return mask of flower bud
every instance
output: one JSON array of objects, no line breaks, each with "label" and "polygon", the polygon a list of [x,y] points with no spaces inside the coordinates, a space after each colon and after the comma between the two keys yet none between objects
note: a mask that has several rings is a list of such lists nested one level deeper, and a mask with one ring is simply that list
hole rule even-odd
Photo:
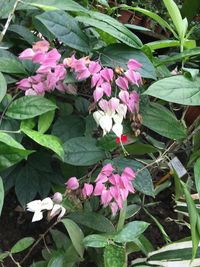
[{"label": "flower bud", "polygon": [[65,184],[67,187],[67,189],[74,190],[78,189],[79,187],[79,183],[76,177],[71,177]]},{"label": "flower bud", "polygon": [[56,192],[53,196],[53,201],[58,204],[62,202],[63,198],[61,193],[60,192]]},{"label": "flower bud", "polygon": [[91,184],[85,183],[83,188],[82,191],[83,197],[86,198],[91,196],[93,192],[93,185]]}]

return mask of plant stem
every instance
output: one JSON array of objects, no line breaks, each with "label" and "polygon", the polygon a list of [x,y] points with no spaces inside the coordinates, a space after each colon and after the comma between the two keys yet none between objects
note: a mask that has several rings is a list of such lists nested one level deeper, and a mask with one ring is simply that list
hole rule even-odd
[{"label": "plant stem", "polygon": [[0,43],[2,42],[8,28],[12,20],[16,9],[18,4],[20,1],[21,0],[16,0],[16,1],[11,12],[9,13],[8,18],[4,27],[0,35]]},{"label": "plant stem", "polygon": [[125,222],[125,219],[127,207],[127,201],[125,201],[124,200],[123,207],[120,211],[120,213],[118,222],[117,227],[117,231],[118,231],[122,230]]},{"label": "plant stem", "polygon": [[9,256],[16,265],[16,266],[21,267],[20,263],[15,260],[12,255],[12,253],[10,253]]}]

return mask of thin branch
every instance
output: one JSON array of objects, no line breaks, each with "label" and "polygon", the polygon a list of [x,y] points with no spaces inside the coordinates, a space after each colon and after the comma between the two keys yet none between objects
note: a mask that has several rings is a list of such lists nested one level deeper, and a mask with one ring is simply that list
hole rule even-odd
[{"label": "thin branch", "polygon": [[19,262],[17,262],[13,257],[11,252],[9,255],[9,256],[16,265],[16,266],[21,267],[22,267]]},{"label": "thin branch", "polygon": [[9,13],[8,18],[4,27],[0,35],[0,42],[2,42],[5,35],[10,24],[12,20],[16,9],[18,4],[20,1],[21,0],[16,0],[16,1],[11,12]]}]

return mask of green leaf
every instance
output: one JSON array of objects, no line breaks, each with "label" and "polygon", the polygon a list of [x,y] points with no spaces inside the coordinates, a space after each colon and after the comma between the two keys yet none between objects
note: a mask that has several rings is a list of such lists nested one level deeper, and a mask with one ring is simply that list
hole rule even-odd
[{"label": "green leaf", "polygon": [[2,252],[4,253],[0,253],[0,262],[2,262],[5,258],[9,256],[9,252]]},{"label": "green leaf", "polygon": [[82,12],[86,13],[89,11],[83,7],[76,2],[71,0],[64,1],[62,0],[33,0],[31,1],[29,0],[24,3],[25,4],[20,4],[19,7],[19,9],[25,9],[27,8],[27,4],[40,8],[44,10],[63,10],[77,12]]},{"label": "green leaf", "polygon": [[183,17],[187,17],[187,18],[190,22],[195,16],[199,10],[200,8],[200,4],[199,0],[184,0],[181,11]]},{"label": "green leaf", "polygon": [[123,247],[112,244],[111,244],[107,246],[106,247],[104,250],[104,263],[105,267],[125,267],[126,265],[126,257],[125,248]]},{"label": "green leaf", "polygon": [[192,105],[190,106],[200,105],[200,78],[198,77],[194,80],[190,80],[186,78],[183,76],[171,76],[173,77],[165,78],[152,84],[147,90],[144,94],[153,96],[170,102],[186,105]]},{"label": "green leaf", "polygon": [[8,168],[24,159],[27,159],[27,156],[34,152],[34,151],[22,149],[17,148],[13,147],[10,146],[2,143],[0,143],[0,171]]},{"label": "green leaf", "polygon": [[2,73],[0,71],[0,103],[6,94],[7,90],[7,84],[5,79]]},{"label": "green leaf", "polygon": [[96,163],[101,160],[105,158],[105,152],[100,148],[96,146],[96,140],[92,138],[86,137],[78,137],[70,139],[63,144],[64,151],[65,153],[64,158],[64,162],[65,162],[72,165],[81,166],[88,166]]},{"label": "green leaf", "polygon": [[11,147],[12,147],[25,150],[25,148],[13,138],[8,134],[5,133],[0,131],[0,142],[1,142]]},{"label": "green leaf", "polygon": [[125,225],[123,229],[116,235],[115,236],[113,240],[116,242],[120,243],[124,243],[131,242],[135,240],[135,238],[139,237],[147,228],[149,225],[148,223],[141,221],[134,221]]},{"label": "green leaf", "polygon": [[133,205],[128,205],[126,210],[126,214],[125,219],[128,219],[135,215],[140,211],[141,207],[142,206],[135,204],[131,204]]},{"label": "green leaf", "polygon": [[83,240],[84,236],[82,231],[76,223],[69,219],[63,219],[62,222],[67,230],[74,247],[82,259],[83,257],[84,249],[83,244]]},{"label": "green leaf", "polygon": [[33,239],[35,238],[30,237],[26,237],[22,239],[17,242],[11,249],[11,253],[18,253],[25,250],[33,244],[35,240]]},{"label": "green leaf", "polygon": [[151,145],[147,144],[140,143],[137,143],[133,144],[125,146],[126,149],[128,153],[135,155],[143,155],[151,153],[155,153],[158,152],[158,149]]},{"label": "green leaf", "polygon": [[156,41],[150,42],[146,44],[145,45],[149,47],[151,50],[152,51],[156,51],[154,50],[161,49],[171,47],[175,47],[180,46],[180,41],[174,40],[158,40],[160,41]]},{"label": "green leaf", "polygon": [[63,142],[65,142],[70,139],[72,138],[79,137],[84,135],[85,128],[85,124],[83,119],[79,116],[75,115],[68,115],[70,116],[65,116],[58,118],[56,122],[54,123],[52,131],[52,134],[59,137]]},{"label": "green leaf", "polygon": [[183,20],[179,9],[175,2],[172,0],[163,0],[164,3],[173,22],[174,26],[175,26],[180,38],[183,38],[185,35],[187,28],[185,30]]},{"label": "green leaf", "polygon": [[108,243],[108,238],[105,236],[100,235],[96,234],[92,234],[94,235],[90,235],[84,238],[83,242],[85,247],[94,247],[98,248],[105,247]]},{"label": "green leaf", "polygon": [[142,124],[145,126],[161,135],[175,140],[185,138],[186,136],[186,130],[182,123],[176,119],[175,115],[166,108],[163,106],[157,103],[150,103],[152,104],[146,107],[142,110],[142,115],[143,119]]},{"label": "green leaf", "polygon": [[0,216],[2,211],[4,200],[4,190],[3,181],[1,177],[0,178]]},{"label": "green leaf", "polygon": [[55,110],[50,110],[52,111],[49,111],[39,116],[38,123],[38,130],[40,133],[44,133],[48,130],[52,123],[54,119],[55,114]]},{"label": "green leaf", "polygon": [[153,65],[146,55],[141,51],[134,49],[122,44],[112,44],[100,51],[100,58],[102,65],[112,67],[112,68],[121,67],[125,70],[127,69],[127,63],[129,60],[134,58],[136,60],[143,65],[142,66],[138,71],[141,75],[141,76],[147,78],[156,79],[156,74],[155,69]]},{"label": "green leaf", "polygon": [[15,24],[11,24],[13,25],[9,26],[8,31],[11,31],[20,36],[31,45],[36,41],[36,37],[34,35],[30,30],[25,27],[21,25]]},{"label": "green leaf", "polygon": [[[141,42],[137,41],[140,40],[134,35],[130,37],[131,36],[125,35],[127,34],[123,32],[111,25],[104,21],[99,20],[91,17],[82,16],[78,16],[77,15],[76,20],[86,25],[89,25],[98,29],[102,30],[102,29],[107,33],[114,37],[118,40],[125,44],[126,44],[131,47],[137,48],[141,48]],[[122,24],[122,26],[124,30],[124,26]],[[117,20],[116,23],[117,25]],[[102,13],[101,15],[103,15]]]},{"label": "green leaf", "polygon": [[194,167],[194,172],[195,182],[196,188],[200,199],[200,158],[195,162]]},{"label": "green leaf", "polygon": [[175,37],[177,37],[177,35],[173,29],[168,23],[168,22],[161,17],[155,13],[145,9],[137,7],[131,7],[124,5],[124,7],[127,7],[126,10],[127,8],[141,13],[151,18],[157,22],[162,26],[172,32]]},{"label": "green leaf", "polygon": [[[151,176],[148,170],[146,169],[142,170],[144,171],[139,172],[133,182],[133,185],[137,191],[141,192],[146,195],[153,196],[154,196],[154,189]],[[128,167],[132,168],[134,172],[135,172],[143,168],[145,166],[139,162],[135,161],[135,160],[123,158],[122,157],[118,157],[111,160],[107,160],[102,163],[105,164],[110,162],[116,170],[116,171],[120,173],[127,167]]]},{"label": "green leaf", "polygon": [[84,35],[75,19],[64,11],[47,11],[49,12],[44,12],[43,14],[36,16],[36,19],[43,23],[46,28],[61,42],[70,47],[82,52],[89,53],[89,48],[86,36]]},{"label": "green leaf", "polygon": [[40,145],[50,149],[56,153],[61,159],[64,159],[64,151],[62,146],[61,141],[58,137],[51,135],[43,134],[39,132],[32,130],[27,129],[29,128],[23,128],[22,131],[30,138]]},{"label": "green leaf", "polygon": [[9,107],[6,113],[7,116],[16,119],[22,120],[36,117],[47,112],[48,111],[55,110],[57,107],[53,102],[41,96],[25,96],[20,98],[19,98],[12,103]]},{"label": "green leaf", "polygon": [[27,74],[27,73],[23,66],[20,62],[21,61],[15,60],[17,59],[13,58],[0,57],[0,71],[4,73],[23,74]]},{"label": "green leaf", "polygon": [[113,225],[107,218],[102,215],[98,213],[92,212],[74,212],[69,215],[69,217],[77,223],[88,227],[94,230],[104,233],[112,233],[116,230],[115,229]]}]

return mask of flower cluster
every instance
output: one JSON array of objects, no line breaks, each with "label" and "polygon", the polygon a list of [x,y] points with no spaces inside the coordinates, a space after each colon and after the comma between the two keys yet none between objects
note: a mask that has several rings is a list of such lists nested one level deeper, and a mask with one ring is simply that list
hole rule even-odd
[{"label": "flower cluster", "polygon": [[[89,183],[85,183],[81,191],[84,198],[92,196],[99,196],[101,200],[101,204],[105,207],[110,206],[113,215],[117,214],[118,209],[123,209],[123,201],[125,201],[130,193],[134,193],[135,191],[133,187],[132,182],[135,178],[135,174],[131,168],[127,167],[124,169],[121,175],[114,173],[113,165],[109,163],[103,167],[101,171],[95,181],[95,186]],[[66,182],[67,189],[72,190],[77,190],[79,187],[79,183],[76,177],[72,177]]]},{"label": "flower cluster", "polygon": [[62,194],[58,192],[56,192],[51,200],[50,196],[42,200],[35,200],[27,204],[27,210],[34,213],[32,220],[32,222],[34,222],[42,220],[44,211],[49,211],[49,217],[52,218],[58,215],[59,215],[58,218],[59,219],[63,217],[66,211],[66,210],[62,205],[61,203],[63,199]]},{"label": "flower cluster", "polygon": [[56,48],[50,50],[50,44],[46,41],[39,41],[33,45],[32,49],[30,48],[26,49],[20,54],[19,58],[25,60],[25,59],[32,60],[33,63],[39,64],[39,67],[36,72],[36,75],[23,79],[17,83],[18,88],[25,91],[25,95],[43,95],[47,92],[51,92],[56,89],[62,92],[72,93],[75,94],[76,92],[76,87],[74,86],[65,84],[64,81],[67,73],[66,69],[63,64],[59,64],[59,62],[61,55]]}]

